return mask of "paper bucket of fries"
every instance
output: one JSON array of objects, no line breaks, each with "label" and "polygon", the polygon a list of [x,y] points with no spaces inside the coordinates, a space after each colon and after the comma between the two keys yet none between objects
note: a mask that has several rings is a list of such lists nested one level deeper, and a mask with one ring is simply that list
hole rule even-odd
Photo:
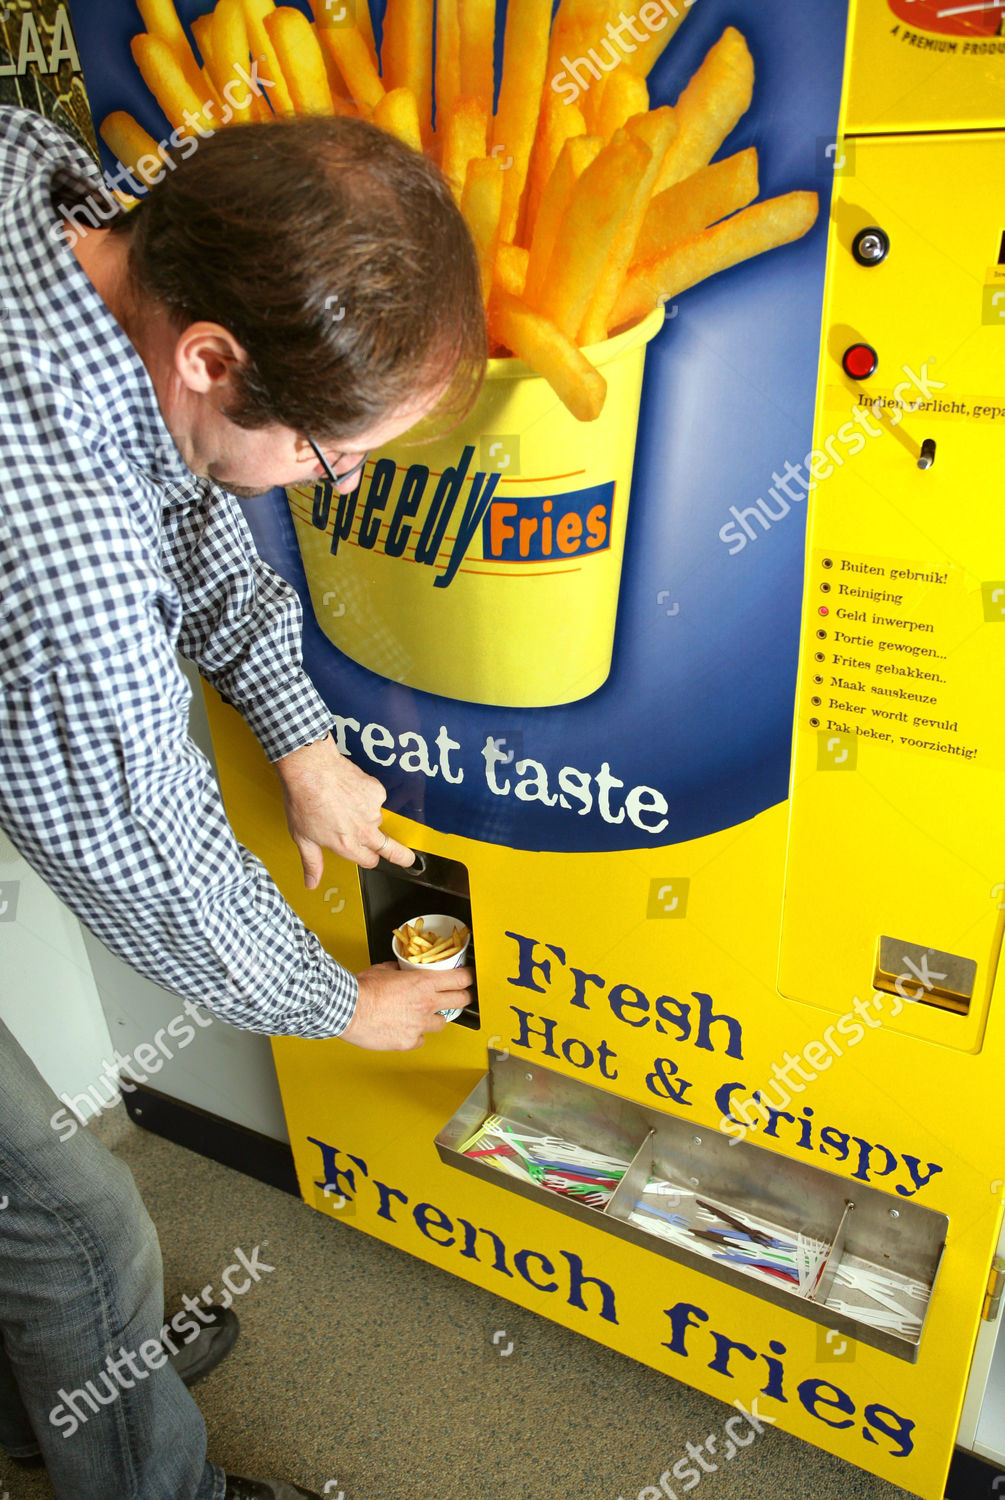
[{"label": "paper bucket of fries", "polygon": [[583,699],[601,686],[610,672],[646,345],[663,324],[662,307],[636,326],[586,351],[608,382],[605,409],[594,422],[579,422],[543,378],[518,359],[493,359],[478,402],[463,427],[433,445],[398,443],[371,457],[355,497],[338,497],[327,486],[289,491],[290,504],[316,617],[324,633],[344,655],[384,677],[431,693],[473,702],[519,707],[551,706]]},{"label": "paper bucket of fries", "polygon": [[[438,914],[425,914],[394,930],[392,946],[399,969],[419,971],[434,969],[444,970],[460,967],[466,962],[470,944],[470,930],[450,917]],[[438,1011],[449,1023],[462,1013],[463,1006]]]}]

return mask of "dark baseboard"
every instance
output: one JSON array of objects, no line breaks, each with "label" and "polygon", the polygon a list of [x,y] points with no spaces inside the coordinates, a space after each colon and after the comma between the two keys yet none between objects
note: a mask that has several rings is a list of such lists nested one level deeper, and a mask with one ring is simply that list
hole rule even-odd
[{"label": "dark baseboard", "polygon": [[219,1163],[296,1196],[300,1196],[291,1149],[288,1145],[139,1084],[134,1084],[132,1091],[123,1090],[123,1097],[128,1115],[136,1124],[149,1131]]},{"label": "dark baseboard", "polygon": [[954,1453],[945,1491],[946,1500],[1001,1500],[1005,1492],[1005,1474],[999,1467],[961,1448],[957,1448]]}]

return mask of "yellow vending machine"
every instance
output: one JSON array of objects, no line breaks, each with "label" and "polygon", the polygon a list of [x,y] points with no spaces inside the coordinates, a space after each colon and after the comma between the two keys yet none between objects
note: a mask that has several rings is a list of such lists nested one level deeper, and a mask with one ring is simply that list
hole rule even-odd
[{"label": "yellow vending machine", "polygon": [[[476,1001],[415,1053],[371,1053],[333,1042],[275,1039],[274,1054],[303,1199],[328,1214],[770,1422],[927,1500],[942,1497],[982,1322],[996,1315],[1005,1156],[1005,1002],[997,976],[1005,897],[1005,536],[1005,4],[915,0],[650,0],[631,13],[607,0],[498,1],[494,50],[443,0],[402,65],[400,0],[293,8],[298,49],[267,29],[285,84],[328,78],[334,102],[406,131],[398,87],[410,92],[421,140],[471,192],[502,176],[490,261],[492,357],[479,403],[458,430],[370,456],[354,496],[323,485],[246,504],[258,549],[302,596],[305,665],[332,710],[340,748],[387,787],[387,830],[418,852],[414,867],[361,870],[329,858],[321,888],[306,893],[271,769],[236,715],[207,693],[221,779],[231,822],[332,954],[354,971],[393,958],[395,934],[437,918],[469,935]],[[170,138],[175,98],[134,66],[132,6],[73,0],[75,28],[108,168],[130,153],[118,110],[155,142]],[[481,149],[450,154],[459,97],[481,123]],[[639,190],[607,198],[609,240],[597,238],[615,160]],[[186,37],[206,36],[206,0],[178,3]]]}]

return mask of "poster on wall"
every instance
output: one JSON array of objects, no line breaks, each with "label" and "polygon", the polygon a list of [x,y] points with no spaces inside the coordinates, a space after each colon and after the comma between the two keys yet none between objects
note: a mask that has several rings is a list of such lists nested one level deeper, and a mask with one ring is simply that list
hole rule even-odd
[{"label": "poster on wall", "polygon": [[47,117],[94,153],[97,148],[68,6],[55,0],[7,0],[0,4],[0,106],[31,109]]},{"label": "poster on wall", "polygon": [[[493,57],[481,58],[483,89],[514,139],[485,146],[503,174],[526,175],[502,235],[508,303],[490,322],[495,354],[479,402],[461,427],[433,443],[369,456],[357,493],[341,498],[326,484],[244,504],[259,551],[298,591],[304,604],[304,664],[338,719],[342,748],[386,785],[390,808],[440,831],[525,850],[584,851],[664,847],[735,825],[784,800],[788,781],[822,293],[847,16],[844,0],[796,8],[782,0],[655,0],[598,35],[556,19],[551,36],[511,34],[535,7],[499,4]],[[211,126],[282,108],[284,59],[300,58],[301,77],[328,78],[334,112],[347,112],[362,91],[379,122],[384,82],[372,61],[396,23],[395,0],[373,0],[373,41],[362,3],[286,6],[280,26],[268,6],[250,6],[245,55],[223,61],[228,6],[177,0],[178,37],[155,35],[164,7],[145,4],[146,29],[133,0],[73,0],[74,23],[106,172],[119,189],[143,191],[141,163],[211,127],[205,118],[184,122],[180,87],[157,56],[162,46],[206,95]],[[613,161],[635,162],[650,205],[626,244],[601,251],[590,235],[589,186],[608,192]],[[565,375],[550,381],[510,352],[520,340],[514,309],[542,311],[564,326]],[[569,147],[571,224],[579,184],[581,219],[543,262],[535,238],[563,138],[578,135]],[[624,258],[606,301],[591,287],[585,312],[566,289],[585,256],[569,246],[592,246],[598,274]],[[532,122],[509,109],[508,70],[540,58]],[[442,28],[429,78],[445,78],[448,38]],[[442,156],[449,104],[425,143]],[[642,198],[625,193],[625,221]]]}]

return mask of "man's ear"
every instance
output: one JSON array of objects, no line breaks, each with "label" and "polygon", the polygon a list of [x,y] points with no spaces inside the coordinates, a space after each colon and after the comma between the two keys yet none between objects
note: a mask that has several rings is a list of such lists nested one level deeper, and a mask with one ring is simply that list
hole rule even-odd
[{"label": "man's ear", "polygon": [[197,322],[189,325],[179,337],[176,344],[174,361],[177,374],[183,385],[194,394],[210,396],[215,401],[228,401],[232,393],[235,371],[246,359],[245,351],[235,338],[222,326],[208,322]]}]

